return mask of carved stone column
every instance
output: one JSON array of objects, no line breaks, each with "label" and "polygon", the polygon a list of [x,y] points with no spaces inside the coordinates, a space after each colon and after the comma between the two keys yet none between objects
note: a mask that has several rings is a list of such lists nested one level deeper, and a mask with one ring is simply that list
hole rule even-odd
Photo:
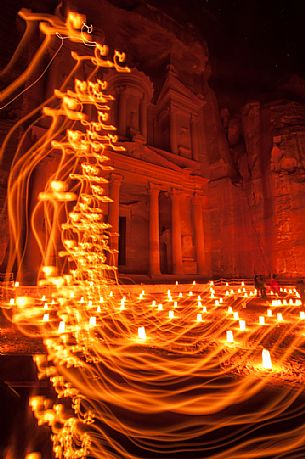
[{"label": "carved stone column", "polygon": [[198,118],[196,117],[192,114],[191,117],[191,134],[192,154],[192,159],[197,160],[199,159],[199,142],[198,123]]},{"label": "carved stone column", "polygon": [[159,236],[159,195],[160,189],[158,184],[149,183],[149,272],[151,276],[160,275],[160,259]]},{"label": "carved stone column", "polygon": [[141,134],[143,135],[145,143],[147,143],[147,103],[145,99],[143,99],[140,104],[140,115],[141,123],[140,121],[141,129]]},{"label": "carved stone column", "polygon": [[171,193],[172,209],[172,256],[173,274],[183,274],[182,253],[181,230],[180,200],[181,192],[176,189],[172,189]]},{"label": "carved stone column", "polygon": [[204,238],[203,213],[202,204],[202,197],[195,191],[192,198],[192,204],[193,226],[193,232],[195,240],[195,244],[197,261],[197,268],[198,274],[206,274],[207,268],[205,261],[205,255],[204,251],[205,247]]},{"label": "carved stone column", "polygon": [[127,105],[126,107],[127,101],[127,96],[126,89],[124,86],[121,90],[119,98],[119,125],[118,127],[119,133],[122,137],[126,137],[126,111]]},{"label": "carved stone column", "polygon": [[177,154],[178,150],[177,149],[177,128],[176,115],[176,111],[172,104],[169,112],[170,120],[170,151]]},{"label": "carved stone column", "polygon": [[112,226],[111,231],[110,244],[110,248],[114,251],[113,255],[111,259],[113,266],[118,267],[118,243],[119,233],[118,235],[119,227],[119,216],[120,194],[120,187],[123,177],[118,174],[111,174],[110,178],[109,189],[109,196],[113,202],[109,203],[108,219],[108,223]]}]

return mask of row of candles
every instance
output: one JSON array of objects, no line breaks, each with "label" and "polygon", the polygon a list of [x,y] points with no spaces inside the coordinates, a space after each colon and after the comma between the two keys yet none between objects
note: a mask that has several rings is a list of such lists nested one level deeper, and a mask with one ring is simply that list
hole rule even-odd
[{"label": "row of candles", "polygon": [[[215,290],[214,286],[211,282],[207,288],[201,292],[205,299],[209,298],[209,302],[215,307],[223,305],[224,300],[226,301],[228,296],[233,296],[236,301],[236,292],[239,297],[245,298],[245,294],[250,298],[255,296],[256,292],[252,290],[248,292],[242,283],[242,288],[226,290],[224,298],[215,298]],[[178,318],[175,312],[183,295],[181,291],[179,294],[169,291],[168,289],[165,300],[167,303],[171,303],[172,308],[168,312],[168,319],[170,320]],[[296,291],[289,289],[287,293],[294,294],[298,299],[278,299],[270,301],[272,306],[299,306],[302,304]],[[75,300],[89,309],[96,308],[96,313],[103,312],[101,307],[104,302],[107,306],[108,300],[100,296],[98,305],[91,300],[86,300],[83,296],[79,300]],[[226,311],[228,315],[232,315],[232,320],[238,321],[240,331],[246,331],[246,321],[240,318],[238,312],[233,310],[232,306],[229,306]],[[208,313],[207,307],[202,304],[203,296],[197,295],[197,306],[202,310],[197,313],[196,320],[199,324],[204,321],[204,314]],[[43,317],[43,322],[48,322],[51,318],[48,310],[50,304],[54,307],[57,302],[53,299],[48,304],[45,295],[41,299],[44,304],[45,311]],[[269,370],[272,369],[271,355],[265,348],[262,353],[262,367]],[[143,343],[147,342],[147,337],[145,327],[141,325],[138,329],[137,341]],[[125,311],[127,302],[131,301],[125,297],[119,298],[119,306],[118,311]],[[17,306],[25,306],[26,302],[23,297],[17,297],[16,300],[11,298],[10,303],[12,306],[16,301]],[[226,330],[226,342],[230,344],[234,343],[233,330]],[[88,320],[88,327],[91,328],[97,326],[97,319],[96,315],[92,315]],[[58,327],[58,334],[62,334],[66,332],[66,324],[64,320],[60,320]],[[150,305],[160,311],[164,310],[163,303],[158,303],[154,299]],[[143,289],[136,300],[141,302],[147,299],[147,295]],[[193,291],[186,292],[184,298],[192,300],[195,295]],[[258,322],[259,325],[267,325],[265,316],[261,315]],[[281,323],[284,319],[282,313],[278,312],[275,319]],[[115,295],[113,291],[109,291],[108,295],[114,305]],[[299,317],[301,320],[305,320],[305,312],[300,310]],[[272,309],[267,309],[266,317],[272,317],[273,313]],[[71,298],[75,296],[73,291],[71,291]],[[281,289],[286,293],[288,289]],[[178,297],[175,300],[174,295]]]}]

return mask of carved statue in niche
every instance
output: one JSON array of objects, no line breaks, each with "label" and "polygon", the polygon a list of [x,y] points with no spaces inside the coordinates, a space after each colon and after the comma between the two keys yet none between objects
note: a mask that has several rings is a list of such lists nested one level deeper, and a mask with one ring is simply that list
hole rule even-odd
[{"label": "carved statue in niche", "polygon": [[160,234],[160,269],[162,274],[168,274],[172,272],[172,267],[171,258],[172,254],[171,247],[171,230],[165,226],[162,226]]},{"label": "carved statue in niche", "polygon": [[178,133],[177,138],[178,152],[183,156],[191,158],[192,155],[191,150],[190,129],[187,127],[181,126]]}]

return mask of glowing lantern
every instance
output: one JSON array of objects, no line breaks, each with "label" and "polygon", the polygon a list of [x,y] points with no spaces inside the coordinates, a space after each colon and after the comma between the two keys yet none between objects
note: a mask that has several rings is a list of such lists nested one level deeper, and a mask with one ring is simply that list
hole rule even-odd
[{"label": "glowing lantern", "polygon": [[226,331],[226,341],[229,343],[233,343],[234,341],[233,332],[231,330],[227,330],[229,331]]},{"label": "glowing lantern", "polygon": [[160,304],[158,304],[158,309],[159,311],[163,310],[163,306],[160,302]]},{"label": "glowing lantern", "polygon": [[98,304],[96,312],[99,313],[101,312],[101,308]]},{"label": "glowing lantern", "polygon": [[175,285],[178,285],[178,281],[177,282],[176,280]]},{"label": "glowing lantern", "polygon": [[191,290],[189,293],[189,296],[193,296],[193,292]]},{"label": "glowing lantern", "polygon": [[277,320],[279,321],[283,321],[283,317],[282,313],[277,313]]},{"label": "glowing lantern", "polygon": [[219,304],[219,300],[215,300],[215,306],[219,306],[220,302]]},{"label": "glowing lantern", "polygon": [[10,305],[14,305],[15,303],[15,302],[14,298],[11,298],[9,302]]},{"label": "glowing lantern", "polygon": [[234,312],[233,315],[233,319],[235,320],[239,320],[239,313],[238,312]]},{"label": "glowing lantern", "polygon": [[267,370],[272,370],[272,362],[269,350],[263,349],[262,354],[262,367]]},{"label": "glowing lantern", "polygon": [[202,305],[201,301],[198,301],[197,305],[198,307],[202,307]]},{"label": "glowing lantern", "polygon": [[197,320],[198,322],[202,322],[202,315],[203,314],[199,313],[197,315]]},{"label": "glowing lantern", "polygon": [[96,326],[96,318],[95,316],[91,316],[89,320],[89,326],[92,327]]},{"label": "glowing lantern", "polygon": [[43,316],[43,321],[46,322],[49,320],[49,314],[47,313],[46,312]]},{"label": "glowing lantern", "polygon": [[19,287],[20,284],[17,280],[14,284],[14,287]]},{"label": "glowing lantern", "polygon": [[120,306],[124,308],[126,299],[124,296],[123,298],[121,298],[120,302]]},{"label": "glowing lantern", "polygon": [[267,309],[267,315],[268,317],[272,317],[273,313],[271,309]]},{"label": "glowing lantern", "polygon": [[265,317],[263,316],[259,316],[259,324],[261,325],[265,325]]},{"label": "glowing lantern", "polygon": [[300,318],[301,320],[305,320],[305,312],[304,311],[300,311]]},{"label": "glowing lantern", "polygon": [[65,331],[65,323],[64,321],[60,321],[58,328],[58,333],[64,333]]},{"label": "glowing lantern", "polygon": [[229,306],[227,312],[229,314],[233,314],[233,311],[232,306]]},{"label": "glowing lantern", "polygon": [[176,300],[174,303],[174,308],[177,308],[178,304]]},{"label": "glowing lantern", "polygon": [[175,317],[174,312],[175,311],[171,310],[169,312],[168,318],[169,316],[169,319],[174,319]]},{"label": "glowing lantern", "polygon": [[139,339],[144,341],[147,338],[145,328],[143,325],[142,327],[138,327],[138,337]]},{"label": "glowing lantern", "polygon": [[152,302],[152,306],[156,306],[156,300],[153,300]]},{"label": "glowing lantern", "polygon": [[180,299],[181,298],[183,297],[182,292],[179,293],[179,294]]},{"label": "glowing lantern", "polygon": [[239,320],[239,327],[241,331],[245,331],[246,329],[246,321],[244,320]]},{"label": "glowing lantern", "polygon": [[207,307],[205,306],[203,306],[202,312],[205,313],[207,313]]}]

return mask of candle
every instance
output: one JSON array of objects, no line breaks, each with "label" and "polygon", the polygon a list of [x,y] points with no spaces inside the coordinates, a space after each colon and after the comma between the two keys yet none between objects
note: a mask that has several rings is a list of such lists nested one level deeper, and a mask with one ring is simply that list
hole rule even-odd
[{"label": "candle", "polygon": [[145,327],[143,325],[142,327],[138,327],[138,338],[141,340],[146,340],[147,336],[146,335]]},{"label": "candle", "polygon": [[60,321],[58,328],[58,333],[64,333],[65,331],[65,323],[64,321]]},{"label": "candle", "polygon": [[244,320],[239,320],[239,327],[241,331],[245,331],[246,329],[246,321]]},{"label": "candle", "polygon": [[283,317],[282,313],[277,313],[277,320],[279,321],[283,321]]},{"label": "candle", "polygon": [[272,370],[272,362],[269,350],[263,349],[262,354],[262,364],[263,368],[268,370]]},{"label": "candle", "polygon": [[261,325],[265,325],[265,317],[263,316],[259,316],[259,324]]},{"label": "candle", "polygon": [[89,320],[89,326],[93,327],[96,326],[96,318],[95,316],[91,316]]},{"label": "candle", "polygon": [[232,343],[234,342],[233,333],[230,329],[229,331],[226,331],[226,340],[228,343]]}]

